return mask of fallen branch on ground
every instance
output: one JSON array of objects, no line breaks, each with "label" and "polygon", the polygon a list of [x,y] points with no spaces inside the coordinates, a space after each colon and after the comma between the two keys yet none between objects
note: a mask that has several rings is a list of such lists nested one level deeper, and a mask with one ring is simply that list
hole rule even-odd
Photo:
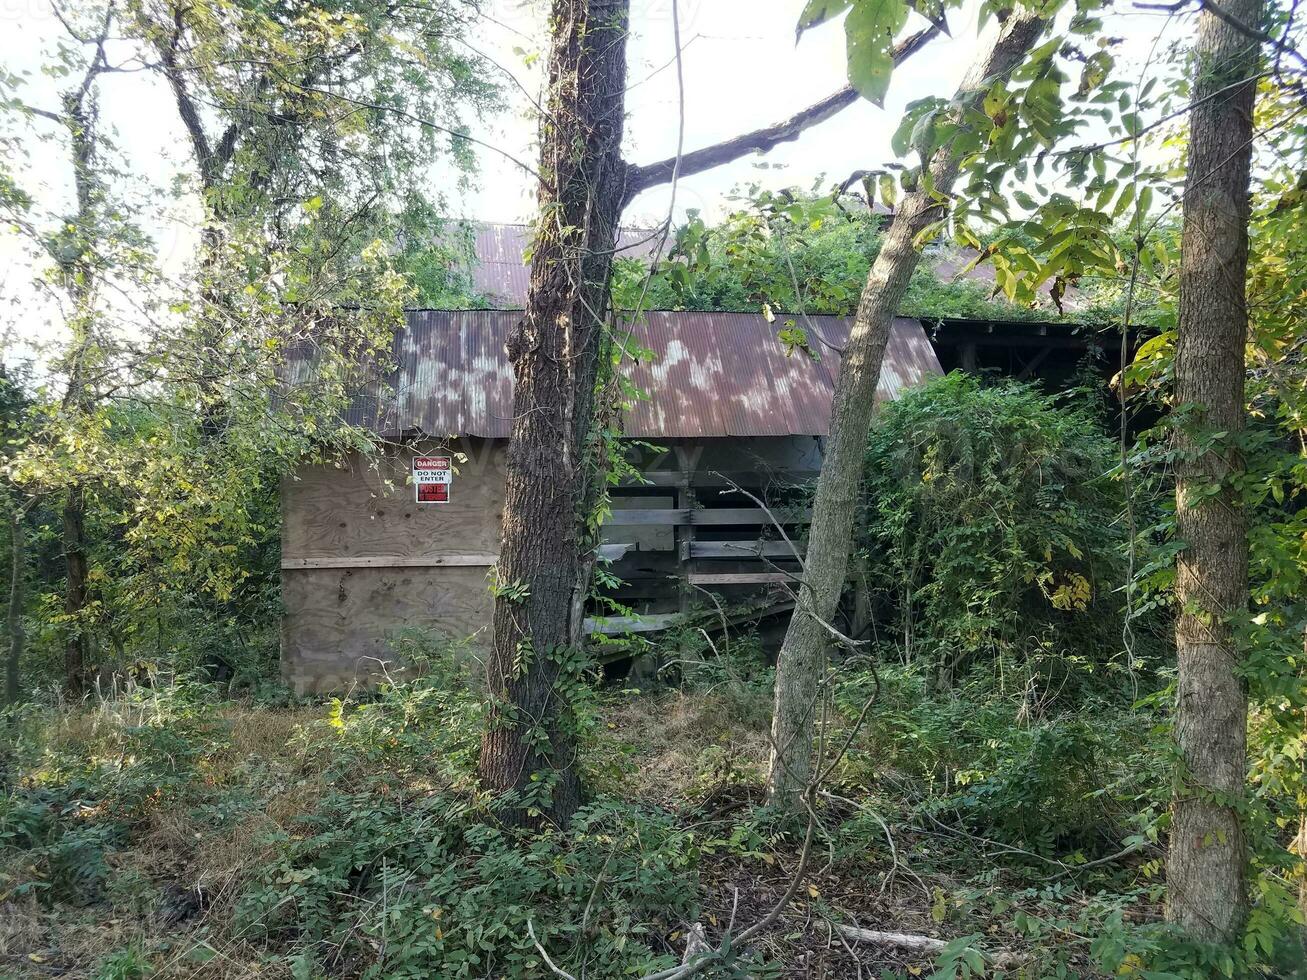
[{"label": "fallen branch on ground", "polygon": [[[946,941],[925,935],[872,930],[846,925],[836,925],[837,930],[850,939],[898,948],[912,952],[937,955],[949,945]],[[1002,968],[1012,968],[1022,963],[1022,957],[1009,951],[986,952],[978,951],[992,965]]]}]

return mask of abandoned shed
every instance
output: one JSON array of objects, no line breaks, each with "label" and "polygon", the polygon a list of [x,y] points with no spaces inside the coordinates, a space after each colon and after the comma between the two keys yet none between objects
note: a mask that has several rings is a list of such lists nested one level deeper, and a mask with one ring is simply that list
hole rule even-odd
[{"label": "abandoned shed", "polygon": [[[430,628],[455,639],[483,637],[493,609],[486,576],[497,558],[503,501],[504,461],[512,408],[512,374],[503,343],[522,313],[503,311],[413,311],[396,337],[396,372],[379,394],[361,395],[350,410],[351,421],[369,427],[386,441],[378,459],[344,458],[334,466],[305,467],[282,487],[283,673],[301,691],[336,690],[367,681],[394,659],[393,638],[406,627]],[[650,313],[634,338],[654,356],[629,368],[630,380],[649,397],[635,403],[622,422],[640,478],[615,489],[604,552],[625,584],[619,598],[641,614],[668,615],[683,605],[689,589],[756,590],[798,568],[789,545],[773,533],[772,520],[742,489],[776,505],[775,514],[799,538],[807,515],[789,504],[793,488],[812,482],[820,463],[841,348],[850,326],[846,318],[812,317],[809,329],[820,334],[822,357],[787,356],[772,324],[758,314]],[[893,325],[877,395],[885,400],[941,371],[921,323],[900,317]]]},{"label": "abandoned shed", "polygon": [[[505,462],[512,407],[512,374],[503,344],[522,314],[529,278],[529,227],[469,222],[460,229],[467,281],[493,310],[410,312],[395,338],[395,376],[355,399],[348,419],[382,437],[384,450],[377,458],[351,457],[330,466],[305,467],[283,486],[282,671],[299,690],[326,691],[366,682],[395,658],[394,638],[407,627],[433,629],[453,639],[482,640],[493,611],[487,576],[498,556]],[[777,586],[799,568],[791,544],[775,531],[779,521],[791,541],[802,540],[807,514],[796,502],[817,476],[848,319],[824,316],[803,317],[820,359],[785,352],[776,325],[757,313],[653,312],[633,330],[635,342],[654,356],[626,368],[632,383],[648,397],[635,403],[622,420],[631,462],[642,476],[615,489],[602,554],[623,584],[611,594],[639,617],[591,623],[594,632],[659,628],[709,590],[736,601]],[[883,401],[945,369],[991,372],[1063,387],[1100,340],[1094,329],[1056,320],[1005,322],[897,319],[886,352],[878,395]],[[624,228],[617,243],[621,254],[646,261],[654,250],[654,233]],[[935,275],[986,277],[956,256],[932,257]]]}]

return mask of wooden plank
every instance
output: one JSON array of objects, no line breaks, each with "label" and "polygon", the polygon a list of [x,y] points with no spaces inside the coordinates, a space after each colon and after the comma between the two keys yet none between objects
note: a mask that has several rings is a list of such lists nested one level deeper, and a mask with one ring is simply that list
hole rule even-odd
[{"label": "wooden plank", "polygon": [[669,509],[630,509],[613,509],[609,518],[604,522],[605,526],[615,526],[620,527],[654,525],[685,525],[691,522],[690,512],[687,508]]},{"label": "wooden plank", "polygon": [[720,473],[700,472],[689,473],[677,471],[645,471],[638,477],[626,477],[621,482],[622,486],[632,487],[647,486],[653,487],[674,488],[688,484],[697,487],[729,487],[732,482],[744,487],[754,488],[774,483],[803,485],[814,481],[818,475],[818,470],[798,470],[777,469],[765,470],[724,471]]},{"label": "wooden plank", "polygon": [[639,477],[629,476],[622,479],[619,485],[629,487],[639,487],[643,486],[656,487],[676,487],[684,484],[687,474],[676,471],[652,471],[641,473]]},{"label": "wooden plank", "polygon": [[[694,525],[703,526],[740,524],[747,525],[772,525],[772,519],[762,508],[703,508],[690,511],[689,522]],[[810,522],[812,512],[808,509],[798,510],[787,510],[783,508],[772,508],[772,514],[780,524],[805,524]]]},{"label": "wooden plank", "polygon": [[[715,611],[703,611],[696,614],[670,613],[643,614],[631,617],[594,617],[585,619],[584,630],[586,635],[598,634],[612,636],[634,633],[658,632],[683,624],[701,626],[710,632],[718,632],[723,626],[722,617]],[[725,625],[730,626],[792,611],[794,607],[794,602],[781,602],[768,605],[759,605],[734,610],[726,615]]]},{"label": "wooden plank", "polygon": [[690,584],[711,586],[731,585],[799,583],[799,576],[780,572],[769,572],[767,573],[693,573],[688,576]]},{"label": "wooden plank", "polygon": [[[604,525],[608,527],[644,526],[652,525],[673,526],[770,525],[773,519],[762,508],[699,508],[643,509],[628,508],[612,511]],[[782,524],[805,524],[810,522],[811,513],[809,509],[789,510],[782,508],[773,508],[772,515]]]},{"label": "wooden plank", "polygon": [[[739,559],[763,557],[772,557],[795,558],[795,548],[783,541],[696,541],[691,543],[691,557],[706,559]],[[803,552],[802,546],[796,546],[800,556]]]},{"label": "wooden plank", "polygon": [[284,558],[281,564],[282,570],[302,570],[364,568],[429,568],[445,566],[486,567],[495,565],[499,556],[491,554],[455,554],[451,555],[413,556],[346,556],[330,558]]},{"label": "wooden plank", "polygon": [[640,633],[661,631],[674,625],[683,618],[681,613],[666,613],[627,617],[606,617],[586,618],[583,631],[588,635],[597,634],[612,636],[628,633]]}]

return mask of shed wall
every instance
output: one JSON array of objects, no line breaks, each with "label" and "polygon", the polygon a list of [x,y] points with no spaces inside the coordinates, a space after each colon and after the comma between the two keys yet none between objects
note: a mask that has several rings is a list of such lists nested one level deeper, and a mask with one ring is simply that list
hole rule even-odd
[{"label": "shed wall", "polygon": [[[374,462],[352,455],[337,465],[306,466],[282,486],[282,668],[288,682],[299,692],[327,692],[375,681],[385,663],[395,663],[394,635],[406,628],[432,629],[459,641],[470,637],[474,646],[486,642],[494,607],[486,577],[497,558],[502,522],[507,441],[503,440],[463,439],[420,447],[422,452],[455,455],[456,471],[448,504],[417,504],[409,476],[414,450],[393,448]],[[635,462],[651,475],[703,477],[715,471],[756,474],[760,486],[772,471],[815,471],[820,465],[820,439],[797,435],[783,438],[672,440],[667,453],[646,453]],[[668,551],[673,545],[671,530],[622,528],[617,537],[643,551]],[[615,501],[615,506],[669,507],[672,500]]]},{"label": "shed wall", "polygon": [[[336,466],[306,466],[282,487],[282,670],[288,682],[299,692],[323,692],[371,682],[395,656],[391,641],[396,632],[411,627],[435,629],[455,639],[473,637],[489,623],[493,607],[486,577],[497,556],[503,507],[505,441],[459,440],[454,450],[456,470],[448,504],[417,504],[409,478],[413,450],[394,448],[373,462],[353,454]],[[422,452],[443,452],[439,446],[429,445]]]}]

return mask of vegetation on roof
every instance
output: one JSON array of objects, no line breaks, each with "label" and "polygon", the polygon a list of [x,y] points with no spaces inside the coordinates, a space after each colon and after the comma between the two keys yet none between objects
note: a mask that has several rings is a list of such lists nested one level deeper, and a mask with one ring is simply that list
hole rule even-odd
[{"label": "vegetation on roof", "polygon": [[[733,198],[739,207],[713,225],[694,212],[675,230],[644,294],[644,309],[852,315],[881,242],[888,216],[869,208],[865,199],[851,194],[766,190],[754,186]],[[1125,309],[1119,281],[1088,277],[1078,282],[1075,296],[1060,309],[1047,292],[1026,303],[1014,300],[976,270],[984,271],[976,251],[938,242],[927,247],[926,257],[913,274],[900,314],[923,319],[946,318],[1120,326]],[[633,309],[639,301],[648,275],[647,262],[625,258],[618,263],[615,290],[617,304]],[[1137,303],[1135,323],[1146,322],[1152,303]]]}]

